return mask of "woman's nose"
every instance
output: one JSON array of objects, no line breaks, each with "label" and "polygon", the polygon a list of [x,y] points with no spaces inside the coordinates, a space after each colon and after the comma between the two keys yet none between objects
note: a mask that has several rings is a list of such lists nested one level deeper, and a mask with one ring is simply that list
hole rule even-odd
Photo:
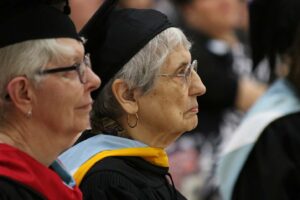
[{"label": "woman's nose", "polygon": [[193,73],[192,75],[192,79],[189,90],[189,95],[194,96],[200,96],[204,94],[205,94],[206,90],[206,88],[197,72],[195,71],[191,72]]},{"label": "woman's nose", "polygon": [[93,91],[100,87],[101,83],[101,81],[100,77],[93,72],[91,68],[87,68],[86,70],[87,70],[86,72],[88,77],[87,78],[86,86],[87,84],[89,89],[91,91]]}]

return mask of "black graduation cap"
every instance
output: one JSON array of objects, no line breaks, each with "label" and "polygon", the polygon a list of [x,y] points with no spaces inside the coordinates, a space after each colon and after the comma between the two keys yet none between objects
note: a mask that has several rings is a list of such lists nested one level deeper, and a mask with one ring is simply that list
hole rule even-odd
[{"label": "black graduation cap", "polygon": [[39,39],[58,38],[63,37],[72,38],[80,40],[73,23],[70,18],[59,10],[49,5],[50,0],[47,1],[43,0],[1,0],[0,5],[0,25],[1,29],[0,34],[0,48],[17,43],[29,40]]},{"label": "black graduation cap", "polygon": [[172,25],[164,14],[155,10],[145,9],[123,9],[117,10],[112,10],[105,22],[101,24],[102,27],[97,26],[95,18],[88,22],[89,29],[80,33],[87,35],[86,50],[91,56],[91,61],[93,70],[101,79],[102,83],[100,88],[92,93],[93,98],[95,98],[99,92],[114,75],[137,53],[153,38],[162,31],[172,26]]},{"label": "black graduation cap", "polygon": [[250,38],[252,50],[253,64],[256,67],[263,58],[267,57],[270,63],[270,65],[273,69],[275,67],[276,55],[286,52],[293,42],[297,33],[297,29],[299,29],[300,21],[300,0],[252,0],[249,11],[250,17]]}]

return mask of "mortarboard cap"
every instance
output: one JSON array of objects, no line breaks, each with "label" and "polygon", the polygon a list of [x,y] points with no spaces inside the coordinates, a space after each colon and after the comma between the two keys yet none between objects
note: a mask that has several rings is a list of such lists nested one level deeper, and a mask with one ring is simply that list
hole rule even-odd
[{"label": "mortarboard cap", "polygon": [[292,44],[299,28],[300,22],[300,0],[251,0],[249,9],[250,21],[250,40],[252,49],[252,53],[253,63],[254,67],[258,65],[260,61],[266,57],[268,58],[271,67],[274,68],[275,66],[276,55],[279,54],[285,53]]},{"label": "mortarboard cap", "polygon": [[[153,38],[164,30],[173,26],[171,24],[165,15],[155,10],[137,9],[122,9],[120,10],[115,10],[111,13],[101,29],[94,24],[89,24],[90,27],[89,32],[90,37],[87,37],[87,52],[90,53],[93,70],[101,79],[102,83],[100,88],[92,93],[93,99],[97,96],[99,92],[114,75],[137,53]],[[90,48],[89,44],[95,44]],[[93,41],[97,39],[97,44]],[[94,25],[96,29],[92,29]],[[94,37],[90,36],[94,33]]]},{"label": "mortarboard cap", "polygon": [[[1,28],[0,37],[0,48],[17,43],[29,40],[40,39],[60,38],[65,37],[80,40],[73,23],[70,18],[59,10],[49,5],[44,1],[40,0],[1,0],[0,5],[0,24]],[[46,1],[49,2],[50,0]]]}]

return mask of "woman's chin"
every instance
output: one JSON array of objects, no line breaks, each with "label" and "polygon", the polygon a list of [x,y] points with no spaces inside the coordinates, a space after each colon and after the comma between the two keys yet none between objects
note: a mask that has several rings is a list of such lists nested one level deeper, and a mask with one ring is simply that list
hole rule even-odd
[{"label": "woman's chin", "polygon": [[91,128],[89,119],[85,120],[83,120],[79,123],[77,125],[79,126],[76,127],[79,132],[82,132],[83,131]]},{"label": "woman's chin", "polygon": [[197,127],[198,123],[198,119],[196,116],[195,119],[192,120],[187,131],[191,131]]}]

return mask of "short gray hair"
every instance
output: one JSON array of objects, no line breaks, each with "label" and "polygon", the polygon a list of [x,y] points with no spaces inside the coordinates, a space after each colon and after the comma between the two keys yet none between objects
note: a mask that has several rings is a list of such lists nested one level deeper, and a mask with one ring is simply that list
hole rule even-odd
[{"label": "short gray hair", "polygon": [[129,89],[133,89],[137,88],[141,90],[141,95],[145,94],[151,90],[161,67],[166,60],[167,56],[179,45],[183,45],[189,51],[191,44],[180,29],[172,27],[165,30],[156,36],[132,58],[124,66],[104,87],[97,97],[93,106],[93,110],[91,114],[91,123],[93,131],[94,132],[102,131],[111,134],[115,134],[116,129],[120,129],[120,126],[116,123],[116,119],[123,115],[124,112],[114,96],[112,89],[112,83],[117,79],[123,79],[128,85]]},{"label": "short gray hair", "polygon": [[50,62],[55,63],[53,64],[59,63],[75,53],[74,49],[68,46],[61,44],[55,39],[40,39],[38,40],[31,40],[7,46],[0,49],[0,114],[0,120],[3,116],[5,107],[3,103],[7,94],[6,87],[10,80],[15,77],[24,75],[35,83],[36,87],[38,84],[41,79],[35,72],[39,70],[44,68]]}]

